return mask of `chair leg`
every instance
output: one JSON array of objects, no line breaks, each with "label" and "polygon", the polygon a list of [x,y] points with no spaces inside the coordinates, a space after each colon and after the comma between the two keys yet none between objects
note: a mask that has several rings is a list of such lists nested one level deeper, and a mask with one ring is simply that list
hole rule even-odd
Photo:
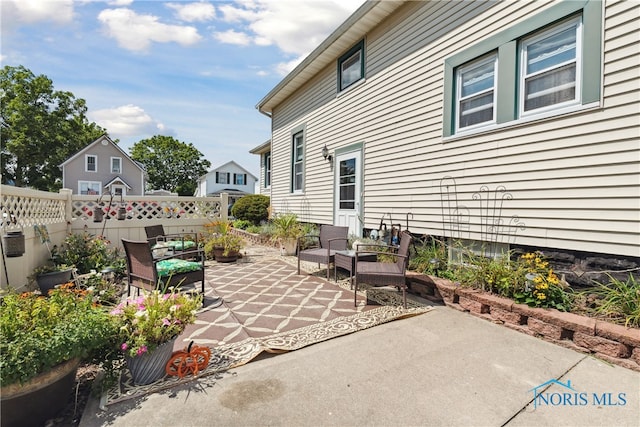
[{"label": "chair leg", "polygon": [[330,264],[327,264],[327,281],[331,280],[330,279]]},{"label": "chair leg", "polygon": [[357,275],[352,281],[354,292],[354,306],[357,307],[357,286],[358,288]]},{"label": "chair leg", "polygon": [[297,274],[300,275],[300,257],[298,257],[297,260]]}]

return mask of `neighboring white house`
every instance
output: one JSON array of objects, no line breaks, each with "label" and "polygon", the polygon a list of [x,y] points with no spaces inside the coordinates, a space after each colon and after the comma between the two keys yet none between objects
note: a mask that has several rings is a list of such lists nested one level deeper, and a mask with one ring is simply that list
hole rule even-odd
[{"label": "neighboring white house", "polygon": [[209,196],[217,196],[221,193],[228,193],[230,206],[239,198],[247,194],[254,194],[255,190],[255,184],[259,179],[232,160],[226,163],[210,171],[198,179],[196,191],[194,195],[202,197]]},{"label": "neighboring white house", "polygon": [[258,193],[266,195],[270,195],[271,185],[271,140],[268,140],[250,151],[250,153],[260,155],[260,176],[258,184]]},{"label": "neighboring white house", "polygon": [[271,116],[270,195],[275,212],[284,209],[309,217],[311,222],[348,225],[355,235],[395,222],[417,234],[462,238],[475,242],[492,242],[601,253],[640,257],[640,55],[640,16],[637,2],[607,0],[557,1],[522,0],[489,2],[471,1],[396,1],[366,2],[257,104],[259,111]]},{"label": "neighboring white house", "polygon": [[135,161],[123,150],[106,135],[103,135],[76,153],[61,164],[63,180],[63,187],[71,189],[73,194],[100,195],[109,193],[120,195],[143,195],[145,186],[145,169]]}]

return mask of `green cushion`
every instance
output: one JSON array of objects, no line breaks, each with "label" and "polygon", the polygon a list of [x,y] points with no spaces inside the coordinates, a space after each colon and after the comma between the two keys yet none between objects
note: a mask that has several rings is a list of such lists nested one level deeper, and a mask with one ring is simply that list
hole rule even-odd
[{"label": "green cushion", "polygon": [[159,261],[156,265],[157,272],[159,277],[167,277],[173,274],[184,273],[188,272],[197,271],[202,268],[202,264],[198,262],[188,261],[185,260],[172,258],[172,259],[163,260]]},{"label": "green cushion", "polygon": [[196,243],[194,241],[190,241],[186,240],[184,242],[180,240],[173,240],[175,241],[170,241],[164,242],[165,244],[175,250],[182,250],[191,249],[196,247]]}]

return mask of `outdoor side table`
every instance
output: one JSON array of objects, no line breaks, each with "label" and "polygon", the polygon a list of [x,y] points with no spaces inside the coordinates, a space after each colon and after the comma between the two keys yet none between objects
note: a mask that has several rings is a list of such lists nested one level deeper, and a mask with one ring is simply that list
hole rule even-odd
[{"label": "outdoor side table", "polygon": [[[349,278],[351,283],[351,287],[353,287],[353,275],[355,271],[355,265],[356,251],[352,250],[348,250],[344,251],[336,251],[334,258],[334,276],[337,283],[337,268],[341,268],[347,270],[349,274]],[[358,256],[359,261],[373,262],[377,261],[377,253],[360,253],[359,258]]]}]

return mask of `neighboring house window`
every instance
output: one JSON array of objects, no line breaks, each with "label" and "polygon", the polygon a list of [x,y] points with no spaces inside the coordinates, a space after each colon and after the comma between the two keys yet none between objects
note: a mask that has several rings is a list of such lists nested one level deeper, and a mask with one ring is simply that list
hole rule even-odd
[{"label": "neighboring house window", "polygon": [[443,137],[514,123],[522,119],[543,118],[576,111],[598,105],[601,99],[602,23],[603,19],[602,2],[596,1],[577,2],[565,1],[556,4],[514,26],[494,34],[446,59],[444,67]]},{"label": "neighboring house window", "polygon": [[88,172],[96,172],[97,170],[97,156],[95,155],[86,155],[85,158],[85,171]]},{"label": "neighboring house window", "polygon": [[347,88],[358,81],[364,78],[364,40],[362,40],[338,59],[338,83],[339,91],[345,90]]},{"label": "neighboring house window", "polygon": [[304,185],[304,137],[303,139],[304,132],[300,131],[293,135],[292,148],[292,192],[302,192]]},{"label": "neighboring house window", "polygon": [[270,187],[271,183],[271,152],[268,152],[264,154],[264,165],[265,171],[264,182],[264,186],[265,188]]},{"label": "neighboring house window", "polygon": [[521,51],[522,70],[520,88],[521,94],[521,111],[523,115],[530,111],[572,103],[579,101],[579,94],[576,90],[576,85],[579,81],[580,71],[580,64],[579,57],[581,49],[580,42],[581,24],[579,18],[567,22],[523,40]]},{"label": "neighboring house window", "polygon": [[119,174],[122,173],[122,158],[118,157],[112,157],[111,160],[111,173],[115,174]]},{"label": "neighboring house window", "polygon": [[220,172],[216,172],[216,183],[219,184],[229,184],[230,182],[230,173]]},{"label": "neighboring house window", "polygon": [[84,195],[100,195],[102,186],[101,182],[89,181],[78,181],[78,190],[79,194]]},{"label": "neighboring house window", "polygon": [[246,174],[234,174],[234,185],[242,185],[242,186],[246,185],[247,181],[247,177]]},{"label": "neighboring house window", "polygon": [[496,80],[497,56],[494,54],[489,57],[471,63],[461,67],[456,71],[457,87],[456,93],[457,121],[457,129],[463,129],[495,122],[495,111],[494,106],[496,91]]}]

